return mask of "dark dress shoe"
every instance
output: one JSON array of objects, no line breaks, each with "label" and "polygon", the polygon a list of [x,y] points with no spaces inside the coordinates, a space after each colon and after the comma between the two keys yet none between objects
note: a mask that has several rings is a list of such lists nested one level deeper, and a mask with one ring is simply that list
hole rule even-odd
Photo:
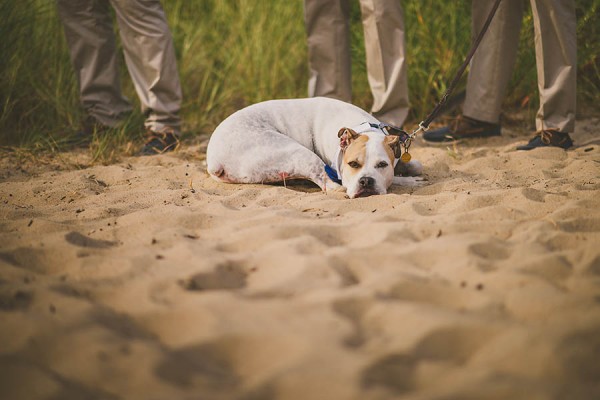
[{"label": "dark dress shoe", "polygon": [[149,130],[147,133],[147,140],[140,152],[140,155],[153,155],[160,154],[171,151],[175,150],[179,145],[179,139],[172,130],[166,130],[162,132],[156,132]]},{"label": "dark dress shoe", "polygon": [[535,137],[530,140],[526,145],[518,146],[516,150],[531,150],[535,148],[544,147],[558,147],[562,148],[566,150],[573,146],[573,142],[568,133],[562,132],[555,129],[549,129],[537,132]]},{"label": "dark dress shoe", "polygon": [[465,116],[459,116],[453,124],[440,128],[429,130],[423,134],[423,139],[432,142],[449,142],[461,139],[484,138],[501,135],[501,128],[499,124],[494,124],[476,120]]}]

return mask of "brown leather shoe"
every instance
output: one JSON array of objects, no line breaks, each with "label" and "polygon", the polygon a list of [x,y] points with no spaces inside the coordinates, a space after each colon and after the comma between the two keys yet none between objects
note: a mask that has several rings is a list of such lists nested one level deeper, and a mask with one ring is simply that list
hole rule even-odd
[{"label": "brown leather shoe", "polygon": [[78,147],[84,147],[89,146],[95,136],[103,136],[115,131],[115,129],[101,123],[89,114],[81,123],[81,128],[73,135],[67,139],[67,144]]},{"label": "brown leather shoe", "polygon": [[147,136],[147,140],[140,152],[140,155],[153,155],[160,154],[171,151],[175,150],[179,145],[179,140],[174,131],[170,129],[167,129],[161,132],[155,132],[148,129],[146,136]]}]

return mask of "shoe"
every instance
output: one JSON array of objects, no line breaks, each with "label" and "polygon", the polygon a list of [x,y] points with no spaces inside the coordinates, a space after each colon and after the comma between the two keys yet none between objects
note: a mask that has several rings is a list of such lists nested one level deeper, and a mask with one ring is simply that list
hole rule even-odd
[{"label": "shoe", "polygon": [[499,124],[496,124],[480,121],[460,115],[453,124],[440,128],[427,131],[428,132],[423,133],[423,139],[432,142],[447,142],[461,139],[482,138],[496,136],[500,136],[501,132],[501,128]]},{"label": "shoe", "polygon": [[109,132],[115,129],[101,123],[92,116],[88,115],[85,120],[81,124],[81,128],[73,135],[67,139],[67,144],[72,146],[83,147],[88,146],[92,141],[95,135],[98,136],[106,135]]},{"label": "shoe", "polygon": [[562,148],[566,150],[573,146],[573,142],[568,133],[562,132],[555,129],[547,129],[536,132],[536,136],[529,141],[526,145],[518,146],[516,150],[531,150],[535,148],[542,147],[558,147]]},{"label": "shoe", "polygon": [[147,132],[147,140],[140,152],[140,155],[153,155],[160,154],[171,151],[175,150],[179,145],[179,140],[172,129],[167,129],[162,132],[156,132],[149,130]]}]

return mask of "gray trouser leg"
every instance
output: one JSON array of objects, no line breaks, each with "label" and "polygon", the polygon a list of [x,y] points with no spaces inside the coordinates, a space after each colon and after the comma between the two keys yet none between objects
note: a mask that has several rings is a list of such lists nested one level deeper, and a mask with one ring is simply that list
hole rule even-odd
[{"label": "gray trouser leg", "polygon": [[349,5],[347,0],[333,0],[329,1],[313,0],[305,0],[305,22],[307,34],[310,73],[308,91],[309,97],[321,96],[335,98],[343,101],[350,102],[352,97],[351,92],[351,68],[349,22]]},{"label": "gray trouser leg", "polygon": [[[573,132],[575,123],[576,93],[576,27],[575,6],[573,0],[531,0],[534,24],[538,87],[540,95],[540,106],[536,118],[536,129],[554,128],[566,132]],[[486,35],[472,60],[467,85],[467,95],[463,109],[465,116],[492,123],[498,122],[502,104],[516,58],[522,15],[522,2],[518,0],[503,0]],[[492,4],[491,0],[473,0],[472,4],[474,33],[478,33],[486,18]]]},{"label": "gray trouser leg", "polygon": [[101,123],[115,128],[125,115],[131,111],[131,106],[121,93],[119,74],[119,65],[112,25],[112,20],[108,2],[93,0],[57,0],[58,12],[64,27],[66,39],[70,49],[71,58],[80,87],[80,100],[85,110]]},{"label": "gray trouser leg", "polygon": [[540,94],[540,107],[536,116],[536,126],[538,130],[552,128],[565,132],[573,132],[575,127],[576,97],[576,68],[577,64],[576,21],[575,4],[573,0],[531,0],[534,17],[535,40],[538,82],[538,87]]},{"label": "gray trouser leg", "polygon": [[147,116],[145,124],[147,128],[160,132],[166,128],[174,129],[177,134],[180,124],[179,114],[182,96],[173,42],[163,9],[159,0],[110,0],[115,10],[126,62],[142,105],[142,110]]},{"label": "gray trouser leg", "polygon": [[[402,8],[399,0],[360,0],[364,31],[367,62],[368,78],[374,101],[371,112],[382,121],[402,126],[408,113],[408,98],[407,75],[404,51],[404,30]],[[321,96],[336,98],[347,102],[351,102],[351,72],[349,18],[349,7],[348,0],[305,0],[305,20],[307,32],[310,74],[308,91],[310,97]]]},{"label": "gray trouser leg", "polygon": [[182,97],[172,39],[161,4],[159,0],[109,0],[71,0],[57,0],[59,12],[64,25],[73,63],[80,83],[81,99],[85,109],[102,123],[111,126],[116,126],[126,112],[131,111],[131,106],[122,95],[119,80],[119,67],[109,3],[115,10],[128,69],[141,103],[143,112],[147,115],[145,127],[159,132],[167,128],[173,129],[177,134],[180,126],[179,111]]},{"label": "gray trouser leg", "polygon": [[[498,123],[507,86],[513,71],[516,59],[523,13],[523,5],[522,0],[502,0],[490,26],[472,59],[467,81],[466,97],[462,112],[465,116],[492,123]],[[493,5],[493,0],[472,0],[472,36],[476,36],[480,31]]]},{"label": "gray trouser leg", "polygon": [[383,121],[399,126],[403,125],[408,113],[408,91],[404,32],[403,11],[399,0],[360,0],[364,30],[368,77],[374,101],[371,111],[374,116]]}]

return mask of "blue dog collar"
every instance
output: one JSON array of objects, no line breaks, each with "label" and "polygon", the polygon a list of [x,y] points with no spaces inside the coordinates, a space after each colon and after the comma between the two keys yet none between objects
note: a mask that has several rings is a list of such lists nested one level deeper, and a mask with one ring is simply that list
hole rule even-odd
[{"label": "blue dog collar", "polygon": [[324,165],[324,169],[329,178],[334,182],[340,185],[343,183],[338,175],[337,171],[330,166],[326,164]]}]

